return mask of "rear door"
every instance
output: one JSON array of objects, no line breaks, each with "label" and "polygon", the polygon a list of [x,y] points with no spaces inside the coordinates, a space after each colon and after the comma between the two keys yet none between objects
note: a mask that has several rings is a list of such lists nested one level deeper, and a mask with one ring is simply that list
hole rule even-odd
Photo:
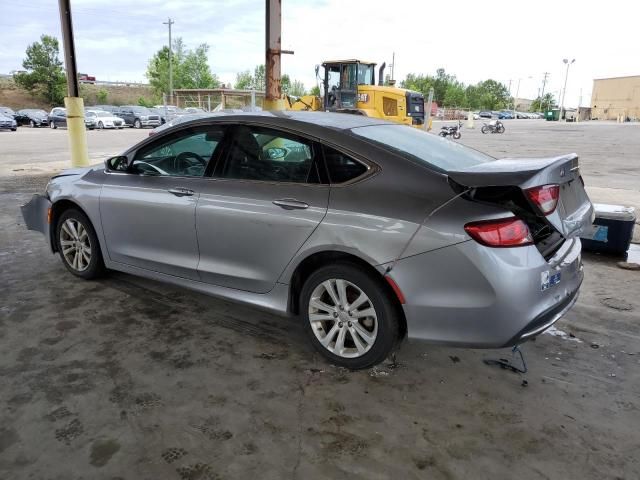
[{"label": "rear door", "polygon": [[217,285],[243,290],[262,293],[270,291],[289,262],[325,216],[329,197],[329,185],[320,183],[320,165],[321,157],[318,146],[313,142],[289,133],[269,128],[241,125],[235,127],[223,155],[215,168],[212,179],[201,192],[196,212],[196,221],[200,258],[198,270],[203,281]]}]

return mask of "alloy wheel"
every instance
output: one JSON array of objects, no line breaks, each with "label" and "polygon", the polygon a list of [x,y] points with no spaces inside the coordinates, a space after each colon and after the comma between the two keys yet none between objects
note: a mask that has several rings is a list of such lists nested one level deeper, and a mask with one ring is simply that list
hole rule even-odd
[{"label": "alloy wheel", "polygon": [[313,332],[322,346],[335,355],[345,358],[357,358],[367,353],[375,343],[378,331],[378,318],[373,304],[367,295],[356,285],[346,280],[333,278],[322,282],[313,290],[309,303],[308,316]]},{"label": "alloy wheel", "polygon": [[65,260],[71,268],[79,272],[86,270],[90,266],[92,252],[90,238],[87,229],[77,219],[69,218],[62,224],[60,231],[60,247]]}]

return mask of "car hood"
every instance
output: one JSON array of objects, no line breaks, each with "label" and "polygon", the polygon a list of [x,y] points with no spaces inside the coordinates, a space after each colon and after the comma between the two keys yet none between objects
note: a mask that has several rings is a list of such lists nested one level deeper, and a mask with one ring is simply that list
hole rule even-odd
[{"label": "car hood", "polygon": [[73,176],[81,176],[91,171],[98,170],[102,167],[101,163],[87,167],[77,168],[66,169],[51,178],[54,179],[62,177]]}]

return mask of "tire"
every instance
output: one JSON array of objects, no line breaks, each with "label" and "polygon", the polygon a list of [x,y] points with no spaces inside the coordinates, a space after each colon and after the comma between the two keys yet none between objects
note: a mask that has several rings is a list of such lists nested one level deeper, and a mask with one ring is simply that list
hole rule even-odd
[{"label": "tire", "polygon": [[[397,344],[399,337],[399,321],[397,308],[390,297],[383,280],[370,275],[353,263],[342,262],[321,267],[309,276],[301,290],[300,305],[301,317],[310,340],[315,349],[331,363],[354,370],[368,368],[385,360]],[[328,290],[327,284],[338,298],[346,297],[346,301],[336,306]],[[360,302],[353,311],[348,309],[355,303],[357,298]],[[344,285],[343,296],[339,294],[339,284]],[[369,314],[358,317],[357,312]],[[343,349],[339,346],[341,337]],[[321,340],[327,342],[325,347]]]},{"label": "tire", "polygon": [[36,124],[35,121],[31,120],[30,123],[30,128],[36,128]]},{"label": "tire", "polygon": [[439,131],[439,136],[444,137],[442,138],[446,138],[447,134],[446,132],[442,131],[440,133]]},{"label": "tire", "polygon": [[481,129],[481,131],[483,134],[487,134],[489,130],[488,129],[486,126],[483,126]]},{"label": "tire", "polygon": [[139,119],[135,119],[133,125],[134,128],[138,129],[142,128],[141,121]]},{"label": "tire", "polygon": [[81,211],[74,209],[70,209],[63,212],[56,224],[56,243],[59,254],[64,265],[72,274],[88,280],[100,277],[104,273],[105,268],[97,236],[88,217]]},{"label": "tire", "polygon": [[461,138],[461,133],[458,131],[453,134],[453,138],[456,139],[456,140]]},{"label": "tire", "polygon": [[102,121],[101,120],[98,124],[98,129],[102,130],[104,129],[104,125]]},{"label": "tire", "polygon": [[52,121],[50,123],[50,127],[51,129],[55,129],[57,128],[56,124]]},{"label": "tire", "polygon": [[16,132],[17,130],[17,128],[11,128],[11,131]]},{"label": "tire", "polygon": [[505,132],[505,130],[504,126],[499,126],[496,131],[501,134]]}]

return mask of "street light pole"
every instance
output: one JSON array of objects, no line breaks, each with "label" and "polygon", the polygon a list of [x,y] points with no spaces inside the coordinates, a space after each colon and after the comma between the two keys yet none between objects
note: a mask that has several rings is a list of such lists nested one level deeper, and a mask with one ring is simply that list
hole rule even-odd
[{"label": "street light pole", "polygon": [[169,92],[170,104],[173,105],[173,90],[172,67],[172,26],[175,22],[169,17],[167,22],[163,22],[164,25],[168,25],[169,45],[168,62],[169,60]]},{"label": "street light pole", "polygon": [[564,111],[564,105],[566,94],[566,89],[569,69],[570,65],[574,63],[576,59],[572,59],[569,63],[569,61],[566,57],[563,61],[566,65],[566,72],[565,76],[564,87],[562,95],[562,99],[560,113],[560,119],[564,118],[563,117]]}]

